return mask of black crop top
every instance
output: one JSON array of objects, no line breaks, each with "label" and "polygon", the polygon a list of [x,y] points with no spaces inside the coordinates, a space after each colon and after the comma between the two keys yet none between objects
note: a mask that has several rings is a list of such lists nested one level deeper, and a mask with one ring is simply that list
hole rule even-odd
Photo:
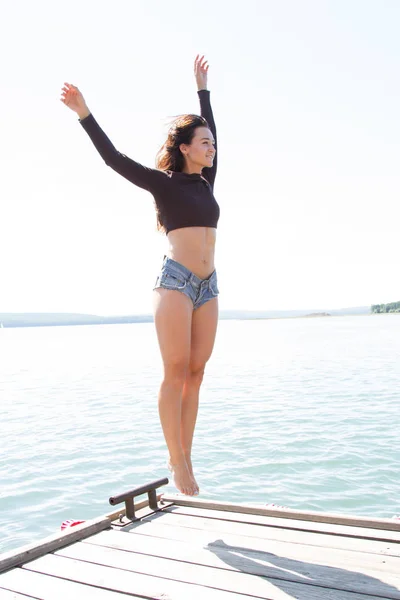
[{"label": "black crop top", "polygon": [[[217,167],[217,159],[215,154],[212,168],[203,168],[202,174],[189,174],[171,171],[163,171],[146,167],[119,153],[91,114],[80,122],[107,165],[115,171],[136,185],[150,192],[153,196],[165,227],[166,233],[177,228],[200,226],[216,228],[219,217],[219,207],[213,195],[213,190]],[[206,120],[214,137],[216,148],[216,130],[208,90],[200,90],[198,94],[200,102],[201,114]]]}]

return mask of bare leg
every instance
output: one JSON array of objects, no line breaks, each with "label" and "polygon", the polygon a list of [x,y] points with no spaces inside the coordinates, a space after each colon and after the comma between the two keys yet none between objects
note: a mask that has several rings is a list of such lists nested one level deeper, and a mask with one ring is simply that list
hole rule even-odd
[{"label": "bare leg", "polygon": [[155,304],[154,311],[156,329],[161,353],[164,365],[164,377],[161,385],[158,399],[160,420],[169,452],[169,463],[177,489],[182,493],[192,496],[196,491],[196,487],[189,472],[181,442],[181,415],[182,393],[190,358],[191,328],[193,310],[191,300],[181,292],[159,288],[154,291]]},{"label": "bare leg", "polygon": [[199,400],[199,391],[204,372],[204,368],[196,373],[188,370],[182,396],[181,429],[181,442],[189,472],[195,483],[197,492],[200,490],[194,476],[191,458],[192,443],[198,410]]},{"label": "bare leg", "polygon": [[191,458],[192,445],[199,404],[199,392],[203,377],[205,366],[211,355],[213,348],[216,334],[218,319],[218,300],[216,298],[209,301],[193,312],[191,331],[191,339],[190,360],[183,389],[182,402],[181,429],[181,443],[189,469],[198,490],[198,486],[193,473]]}]

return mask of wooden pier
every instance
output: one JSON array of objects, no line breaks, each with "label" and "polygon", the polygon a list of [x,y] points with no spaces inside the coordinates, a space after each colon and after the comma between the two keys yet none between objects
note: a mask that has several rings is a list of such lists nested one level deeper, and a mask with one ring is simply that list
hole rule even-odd
[{"label": "wooden pier", "polygon": [[0,556],[0,600],[22,599],[61,600],[121,600],[129,598],[147,598],[165,600],[247,600],[259,598],[274,600],[355,600],[400,599],[400,520],[376,519],[215,502],[172,495],[156,495],[160,481],[138,490],[153,490],[146,501],[133,505],[132,495],[135,490],[117,498],[124,498],[126,509],[77,526],[37,543]]}]

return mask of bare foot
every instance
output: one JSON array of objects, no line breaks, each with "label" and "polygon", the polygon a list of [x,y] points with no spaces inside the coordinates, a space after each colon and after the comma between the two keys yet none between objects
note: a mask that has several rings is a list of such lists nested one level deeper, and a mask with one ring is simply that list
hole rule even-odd
[{"label": "bare foot", "polygon": [[188,468],[190,474],[194,483],[195,487],[195,491],[194,495],[198,495],[200,490],[196,480],[194,476],[193,469],[192,465],[191,458],[190,454],[185,454],[186,461]]},{"label": "bare foot", "polygon": [[192,496],[197,493],[197,488],[189,471],[185,458],[182,459],[182,460],[176,463],[172,463],[170,459],[168,462],[168,467],[171,472],[174,483],[179,492],[186,495]]}]

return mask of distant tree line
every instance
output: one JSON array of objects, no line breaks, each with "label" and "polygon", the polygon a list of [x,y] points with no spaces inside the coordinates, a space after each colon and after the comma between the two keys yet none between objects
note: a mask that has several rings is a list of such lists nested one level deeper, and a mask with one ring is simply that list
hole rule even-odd
[{"label": "distant tree line", "polygon": [[400,301],[396,302],[385,304],[381,304],[373,305],[372,304],[371,309],[373,313],[400,313]]}]

